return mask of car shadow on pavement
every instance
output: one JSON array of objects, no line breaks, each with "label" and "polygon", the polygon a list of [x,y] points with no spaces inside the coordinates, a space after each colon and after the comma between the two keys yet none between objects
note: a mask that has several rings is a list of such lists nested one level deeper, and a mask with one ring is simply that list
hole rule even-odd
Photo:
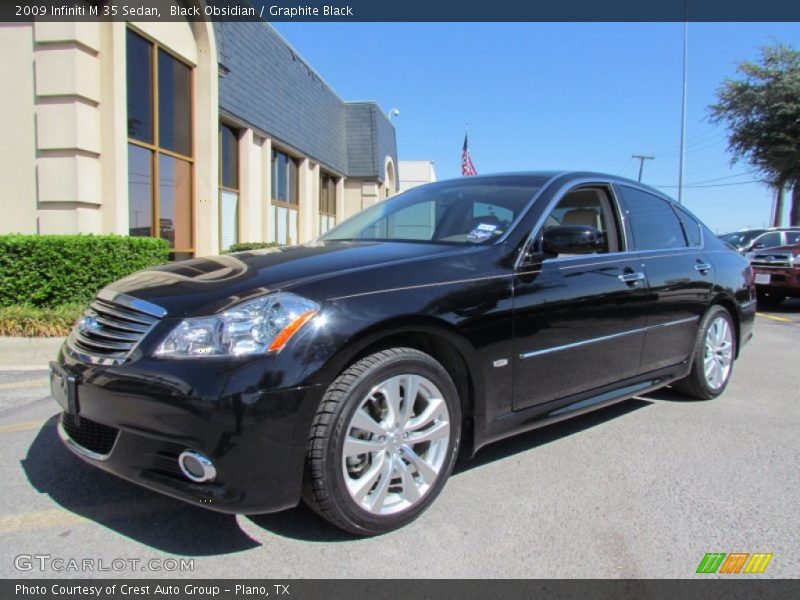
[{"label": "car shadow on pavement", "polygon": [[[57,417],[52,417],[40,430],[20,464],[35,490],[49,495],[53,501],[67,510],[150,547],[173,554],[192,556],[207,556],[237,552],[254,548],[261,545],[242,531],[235,517],[198,508],[152,492],[85,464],[62,445],[55,430]],[[632,399],[621,403],[490,444],[481,450],[473,459],[461,460],[456,464],[453,475],[556,441],[652,404],[647,399]],[[304,541],[325,542],[355,541],[363,538],[344,532],[329,524],[301,503],[297,508],[273,514],[247,516],[255,526],[278,536]]]},{"label": "car shadow on pavement", "polygon": [[652,405],[654,403],[642,398],[634,398],[591,412],[507,438],[491,444],[480,449],[473,459],[461,460],[454,467],[453,475],[456,476],[460,473],[518,454],[581,432],[639,409]]},{"label": "car shadow on pavement", "polygon": [[[29,481],[38,492],[46,494],[56,503],[68,511],[157,550],[178,555],[195,556],[217,555],[238,552],[261,546],[241,530],[234,515],[221,514],[195,507],[137,486],[86,464],[64,447],[57,435],[56,426],[58,417],[54,416],[41,428],[30,446],[21,466]],[[68,532],[74,525],[70,523],[62,526]]]},{"label": "car shadow on pavement", "polygon": [[346,532],[325,521],[304,504],[301,502],[297,507],[277,513],[247,516],[255,525],[276,535],[299,540],[319,542],[343,542],[360,540],[366,538]]}]

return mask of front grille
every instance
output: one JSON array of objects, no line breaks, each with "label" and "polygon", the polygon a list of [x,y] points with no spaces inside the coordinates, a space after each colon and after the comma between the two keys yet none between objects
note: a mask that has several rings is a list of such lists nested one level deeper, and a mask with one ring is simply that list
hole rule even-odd
[{"label": "front grille", "polygon": [[116,441],[119,431],[115,428],[97,423],[85,418],[63,413],[61,420],[62,425],[69,438],[78,445],[85,449],[102,456],[109,455]]},{"label": "front grille", "polygon": [[158,318],[137,310],[97,299],[92,304],[70,334],[68,342],[72,349],[98,362],[118,363],[123,361],[133,349],[158,321]]},{"label": "front grille", "polygon": [[788,254],[769,254],[766,253],[762,254],[758,254],[754,256],[751,262],[752,266],[790,267],[792,266],[792,256]]}]

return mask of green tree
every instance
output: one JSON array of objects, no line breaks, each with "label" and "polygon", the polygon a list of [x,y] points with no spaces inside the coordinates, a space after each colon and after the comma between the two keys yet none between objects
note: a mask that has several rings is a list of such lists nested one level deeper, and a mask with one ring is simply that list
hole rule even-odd
[{"label": "green tree", "polygon": [[712,122],[725,124],[728,129],[728,148],[733,157],[732,163],[743,160],[750,164],[776,191],[777,203],[773,226],[781,225],[784,191],[788,186],[792,186],[792,203],[790,219],[792,225],[800,225],[800,52],[790,45],[777,44],[761,48],[758,62],[742,61],[737,68],[738,78],[725,80],[717,92],[717,102],[709,107]]}]

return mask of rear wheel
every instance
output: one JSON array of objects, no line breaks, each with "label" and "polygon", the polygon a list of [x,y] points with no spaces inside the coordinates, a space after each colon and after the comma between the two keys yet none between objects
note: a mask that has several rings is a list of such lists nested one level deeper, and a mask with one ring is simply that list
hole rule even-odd
[{"label": "rear wheel", "polygon": [[723,306],[715,305],[710,308],[701,321],[696,342],[691,370],[688,376],[673,385],[676,390],[696,399],[709,399],[719,396],[725,389],[730,379],[736,353],[736,339],[733,320],[729,312]]},{"label": "rear wheel", "polygon": [[461,414],[456,388],[446,370],[429,355],[411,348],[395,348],[373,354],[358,361],[339,376],[327,390],[314,421],[308,447],[303,500],[325,519],[350,532],[365,535],[379,534],[401,527],[417,517],[430,505],[441,490],[452,469],[459,446]]}]

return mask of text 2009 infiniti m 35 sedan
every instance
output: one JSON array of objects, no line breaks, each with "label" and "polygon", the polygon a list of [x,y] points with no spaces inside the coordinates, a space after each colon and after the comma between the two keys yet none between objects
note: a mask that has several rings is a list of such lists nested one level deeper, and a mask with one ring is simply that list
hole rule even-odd
[{"label": "text 2009 infiniti m 35 sedan", "polygon": [[476,176],[421,186],[370,207],[309,244],[188,260],[139,272],[103,289],[71,332],[52,368],[52,391],[64,409],[58,431],[68,447],[91,464],[156,491],[217,511],[244,513],[272,512],[292,507],[302,499],[333,524],[359,534],[377,534],[402,526],[421,514],[443,488],[458,454],[469,456],[492,441],[629,398],[669,384],[691,397],[708,400],[724,392],[741,346],[750,338],[755,314],[754,278],[745,259],[719,240],[689,212],[651,188],[612,176],[577,172]]}]

